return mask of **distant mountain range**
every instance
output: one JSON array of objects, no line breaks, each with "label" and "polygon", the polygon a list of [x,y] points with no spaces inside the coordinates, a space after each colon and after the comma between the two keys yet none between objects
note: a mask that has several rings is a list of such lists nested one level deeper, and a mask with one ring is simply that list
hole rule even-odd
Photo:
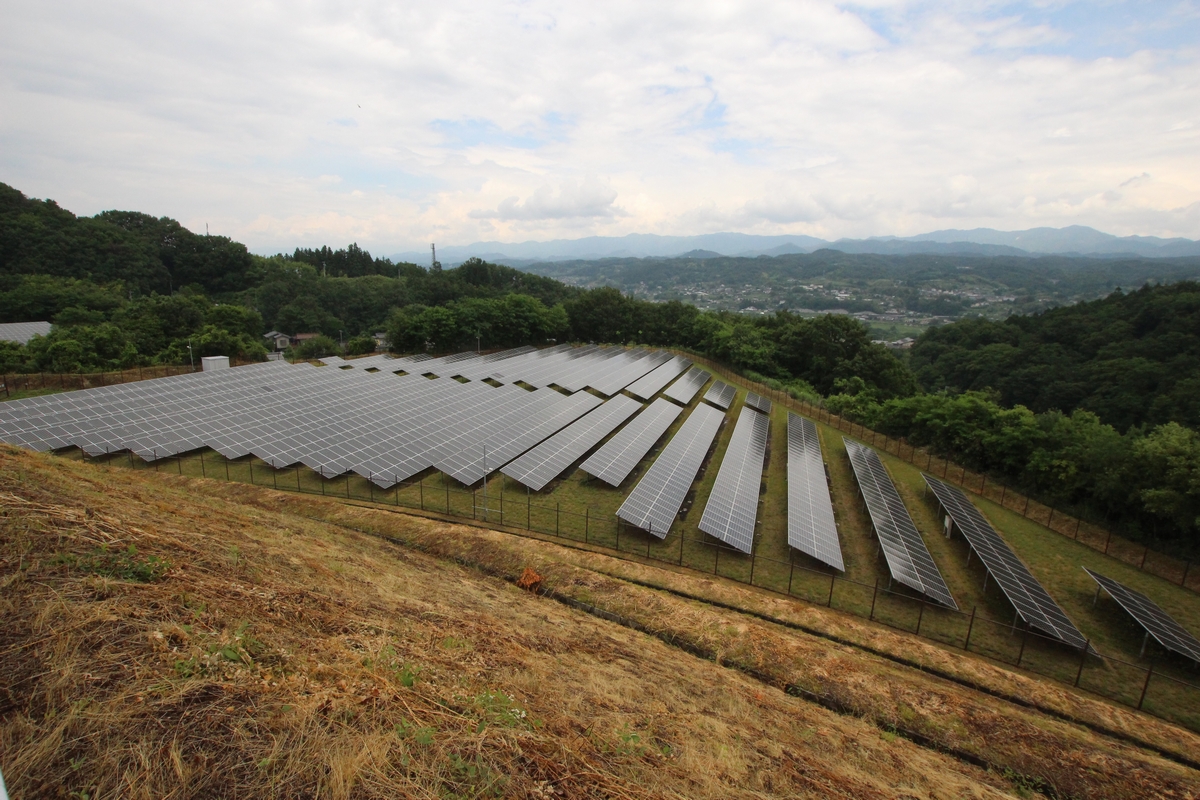
[{"label": "distant mountain range", "polygon": [[[543,261],[592,260],[607,258],[686,257],[701,259],[723,256],[773,256],[829,249],[850,253],[898,255],[924,254],[1004,256],[1075,255],[1150,258],[1200,256],[1200,242],[1188,239],[1135,236],[1117,237],[1082,225],[1062,228],[1036,228],[1020,231],[1002,231],[986,228],[967,230],[944,230],[908,237],[878,237],[829,241],[805,235],[780,235],[768,236],[733,233],[719,233],[690,236],[662,236],[651,234],[631,234],[621,237],[591,237],[515,243],[479,242],[465,246],[439,246],[439,259],[449,267],[471,257],[518,266],[522,264]],[[405,252],[392,255],[393,260],[426,264],[430,255],[425,252]]]}]

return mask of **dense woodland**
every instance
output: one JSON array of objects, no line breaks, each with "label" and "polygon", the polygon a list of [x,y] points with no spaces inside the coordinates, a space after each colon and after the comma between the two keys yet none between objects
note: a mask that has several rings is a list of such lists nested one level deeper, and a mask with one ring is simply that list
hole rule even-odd
[{"label": "dense woodland", "polygon": [[908,360],[871,341],[867,328],[844,314],[806,318],[785,312],[761,315],[703,311],[688,303],[639,301],[612,287],[583,288],[473,258],[455,269],[435,270],[375,257],[361,248],[301,250],[264,259],[227,238],[195,235],[170,219],[124,211],[83,218],[0,184],[0,322],[51,320],[54,332],[25,346],[0,342],[0,371],[95,371],[155,363],[187,363],[189,344],[195,355],[225,354],[249,360],[266,358],[262,336],[267,329],[324,334],[293,355],[302,357],[373,349],[372,333],[385,330],[394,350],[403,352],[505,347],[561,341],[632,343],[681,347],[725,362],[751,377],[815,400],[887,433],[933,448],[1048,501],[1104,519],[1134,537],[1177,552],[1197,553],[1200,501],[1200,285],[1184,282],[1115,293],[1103,299],[996,322],[965,320],[933,329],[920,337]]}]

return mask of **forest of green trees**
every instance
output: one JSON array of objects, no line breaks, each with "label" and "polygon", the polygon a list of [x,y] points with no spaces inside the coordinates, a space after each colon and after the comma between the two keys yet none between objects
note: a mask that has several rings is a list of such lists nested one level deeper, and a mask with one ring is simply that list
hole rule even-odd
[{"label": "forest of green trees", "polygon": [[647,302],[608,287],[585,289],[474,258],[456,268],[434,271],[373,256],[356,245],[341,250],[307,249],[265,258],[226,238],[195,235],[172,220],[131,212],[109,212],[84,218],[0,184],[0,322],[51,320],[53,332],[24,346],[0,342],[0,371],[92,372],[155,363],[187,363],[189,344],[195,356],[223,354],[246,360],[265,359],[262,334],[270,329],[324,334],[297,356],[329,355],[347,341],[347,352],[370,352],[374,332],[385,331],[396,352],[486,349],[566,341],[677,346],[718,360],[795,395],[808,397],[881,431],[930,447],[1051,503],[1105,520],[1134,538],[1182,553],[1200,553],[1200,285],[1184,282],[1114,293],[1107,298],[997,322],[967,319],[927,331],[905,359],[871,341],[867,327],[845,315],[803,317],[784,311],[760,316],[702,310],[682,302]]}]

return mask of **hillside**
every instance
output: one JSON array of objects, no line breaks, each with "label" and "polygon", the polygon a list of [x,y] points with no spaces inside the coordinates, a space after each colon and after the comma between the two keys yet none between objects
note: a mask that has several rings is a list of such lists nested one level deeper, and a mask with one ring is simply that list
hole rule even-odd
[{"label": "hillside", "polygon": [[930,392],[946,388],[954,392],[994,389],[1005,406],[1023,405],[1036,412],[1087,410],[1122,431],[1134,425],[1177,422],[1194,428],[1200,426],[1200,406],[1195,402],[1200,389],[1200,284],[1187,281],[1166,286],[1147,286],[1129,293],[1116,292],[1103,299],[995,322],[971,319],[931,330],[921,336],[912,350],[912,365],[920,381]]},{"label": "hillside", "polygon": [[[1045,708],[1071,712],[1039,712],[939,679],[853,647],[679,596],[717,592],[740,605],[766,602],[813,625],[852,625],[870,637],[902,637],[838,615],[716,582],[612,560],[599,554],[313,497],[284,495],[248,486],[87,465],[6,448],[0,454],[0,586],[0,753],[13,796],[466,797],[1001,797],[1041,791],[1062,797],[1186,797],[1200,791],[1200,773],[1179,764],[1200,750],[1198,737],[1149,718],[909,639],[906,644]],[[529,566],[542,576],[540,597],[514,585]],[[677,593],[653,591],[620,575],[671,584]]]}]

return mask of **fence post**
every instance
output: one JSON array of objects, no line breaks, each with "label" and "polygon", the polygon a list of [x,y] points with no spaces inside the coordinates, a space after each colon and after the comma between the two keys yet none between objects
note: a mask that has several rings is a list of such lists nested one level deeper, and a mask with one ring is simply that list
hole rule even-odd
[{"label": "fence post", "polygon": [[585,544],[588,543],[588,538],[590,522],[590,506],[585,506]]},{"label": "fence post", "polygon": [[1106,541],[1103,553],[1107,555],[1112,536],[1112,532],[1110,527],[1107,533]]},{"label": "fence post", "polygon": [[1147,671],[1146,679],[1137,705],[1136,710],[1141,710],[1147,693],[1149,684],[1154,670],[1154,662],[1152,661]]},{"label": "fence post", "polygon": [[1029,632],[1032,626],[1027,624],[1024,633],[1016,664],[1017,667],[1020,667],[1028,638]]},{"label": "fence post", "polygon": [[1084,668],[1086,659],[1090,646],[1090,639],[1088,639],[1082,649],[1080,661],[1076,677],[1074,681],[1074,687],[1078,687],[1080,683],[1082,672]]},{"label": "fence post", "polygon": [[923,618],[923,614],[926,603],[922,601],[920,605],[918,620],[915,632],[915,635],[920,635],[920,631]]},{"label": "fence post", "polygon": [[560,517],[560,502],[556,501],[556,524],[555,535],[558,536],[560,535],[560,527],[559,523]]},{"label": "fence post", "polygon": [[156,474],[159,470],[159,466],[156,451],[156,449],[152,449],[152,454],[154,462]]},{"label": "fence post", "polygon": [[1073,537],[1074,540],[1078,541],[1078,535],[1081,523],[1081,518],[1077,517],[1077,522]]},{"label": "fence post", "polygon": [[869,620],[873,621],[873,615],[875,608],[879,585],[879,581],[877,577],[875,583],[871,607],[869,618]]},{"label": "fence post", "polygon": [[[277,474],[277,470],[272,463],[272,472],[273,488],[277,490],[278,489]],[[373,493],[372,495],[372,501],[373,499]]]},{"label": "fence post", "polygon": [[684,534],[681,530],[680,534],[680,538],[679,555],[678,563],[681,567],[682,564],[684,538]]},{"label": "fence post", "polygon": [[753,551],[753,539],[752,542],[752,551],[751,556],[752,562],[749,580],[750,585],[753,586],[753,582],[754,570],[756,563],[756,557]]},{"label": "fence post", "polygon": [[1149,550],[1147,545],[1145,547],[1143,557],[1139,566],[1139,569],[1143,569],[1146,562]]},{"label": "fence post", "polygon": [[326,495],[325,488],[325,481],[323,472],[324,468],[322,464],[319,468],[321,478],[320,483],[322,496]]},{"label": "fence post", "polygon": [[225,474],[225,478],[227,482],[230,480],[229,473],[229,467],[228,462],[229,462],[228,458],[222,456],[223,461],[224,465]]},{"label": "fence post", "polygon": [[443,473],[443,481],[445,489],[446,507],[446,513],[450,515],[450,502],[449,485],[445,475]]},{"label": "fence post", "polygon": [[182,473],[182,466],[181,468],[182,460],[182,456],[177,456],[176,460],[177,462],[177,472],[181,477]]},{"label": "fence post", "polygon": [[[836,573],[831,573],[831,582],[829,594],[827,600],[827,607],[831,608],[836,578]],[[789,585],[789,594],[790,592],[790,583]],[[794,567],[794,561],[793,564]]]},{"label": "fence post", "polygon": [[969,644],[971,637],[976,614],[977,607],[973,606],[968,627],[968,629],[963,647],[964,651],[969,651]]},{"label": "fence post", "polygon": [[202,477],[206,477],[206,472],[203,449],[200,452],[200,457],[202,468]]},{"label": "fence post", "polygon": [[1027,495],[1025,499],[1025,504],[1023,508],[1022,515],[1024,517],[1026,517],[1029,503],[1030,501]]},{"label": "fence post", "polygon": [[421,510],[424,510],[423,489],[423,477],[419,479],[419,490],[420,506]]},{"label": "fence post", "polygon": [[1184,572],[1179,585],[1184,586],[1186,582],[1186,579],[1190,570],[1191,564],[1192,566],[1192,561],[1189,559],[1185,566]]}]

